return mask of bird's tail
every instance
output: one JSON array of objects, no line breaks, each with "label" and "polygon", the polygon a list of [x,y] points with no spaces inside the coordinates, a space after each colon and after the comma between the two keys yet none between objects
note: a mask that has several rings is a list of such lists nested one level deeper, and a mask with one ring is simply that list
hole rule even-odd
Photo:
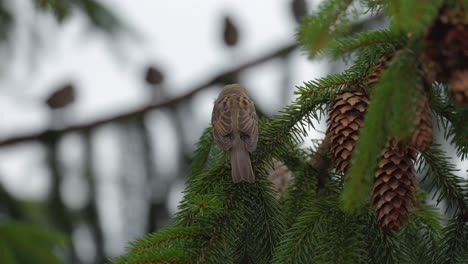
[{"label": "bird's tail", "polygon": [[232,179],[234,183],[238,183],[243,181],[251,183],[255,182],[255,175],[253,171],[249,152],[247,150],[242,142],[235,142],[232,147],[231,152],[231,159]]}]

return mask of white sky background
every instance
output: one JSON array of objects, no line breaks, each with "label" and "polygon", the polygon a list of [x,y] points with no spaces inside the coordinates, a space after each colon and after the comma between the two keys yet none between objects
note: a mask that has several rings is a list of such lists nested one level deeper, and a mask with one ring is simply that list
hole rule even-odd
[{"label": "white sky background", "polygon": [[[291,42],[295,39],[295,24],[290,11],[290,0],[223,0],[187,1],[121,0],[107,0],[103,2],[137,33],[115,40],[98,32],[91,32],[83,15],[75,13],[64,25],[58,25],[51,17],[33,13],[29,0],[14,0],[14,5],[20,19],[15,31],[13,52],[4,50],[0,52],[10,54],[13,63],[9,69],[2,69],[0,81],[0,138],[19,133],[39,130],[48,127],[50,113],[42,101],[62,82],[72,80],[78,88],[76,103],[65,112],[69,124],[81,123],[136,108],[148,102],[149,98],[143,82],[143,70],[147,63],[155,63],[165,74],[165,80],[172,96],[184,94],[192,87],[217,73]],[[139,234],[138,230],[123,234],[122,209],[119,205],[120,194],[118,188],[119,180],[118,166],[122,156],[114,147],[120,137],[110,128],[105,127],[99,131],[94,139],[99,166],[99,192],[100,206],[108,243],[106,247],[110,254],[117,255],[122,253],[127,240]],[[28,199],[44,199],[48,189],[48,173],[44,163],[44,153],[36,143],[0,149],[0,181],[18,197]],[[281,70],[278,63],[267,63],[244,75],[243,81],[255,102],[270,114],[276,113],[286,102],[293,100],[292,86],[290,96],[285,101],[280,92]],[[80,179],[81,168],[80,139],[71,135],[66,141],[62,149],[64,164],[68,171],[63,191],[66,202],[73,208],[79,208],[85,201],[86,187]],[[162,112],[155,112],[151,117],[151,127],[155,134],[157,166],[168,176],[176,164],[175,140],[169,120]],[[196,96],[191,111],[193,121],[188,128],[193,145],[202,129],[209,124],[213,101],[217,95],[217,90],[209,89]],[[326,63],[318,61],[308,61],[304,55],[297,51],[292,58],[292,81],[294,85],[323,76],[327,71]],[[237,24],[241,33],[239,46],[232,51],[226,50],[221,37],[223,17],[228,13]],[[174,191],[170,196],[170,209],[174,211],[180,194]],[[31,31],[37,31],[40,41],[31,40]],[[88,230],[81,230],[76,238],[88,237]],[[80,251],[89,253],[93,249],[82,244]],[[311,132],[310,138],[322,137],[321,133]]]}]

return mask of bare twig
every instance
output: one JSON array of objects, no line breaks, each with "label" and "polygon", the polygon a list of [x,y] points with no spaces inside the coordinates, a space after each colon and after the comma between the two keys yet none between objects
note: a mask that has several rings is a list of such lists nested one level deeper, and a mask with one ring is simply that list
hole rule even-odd
[{"label": "bare twig", "polygon": [[56,135],[72,132],[89,130],[96,127],[118,121],[140,117],[146,113],[155,109],[168,107],[177,105],[189,99],[199,92],[215,84],[222,83],[231,76],[239,73],[257,65],[285,55],[296,49],[297,45],[298,44],[292,43],[266,54],[226,71],[216,75],[211,79],[200,84],[194,87],[187,93],[181,96],[170,99],[164,102],[156,103],[151,103],[140,108],[132,111],[101,119],[89,123],[73,125],[59,129],[48,129],[43,131],[35,132],[28,134],[23,134],[0,140],[0,147],[2,147],[30,141],[47,139]]}]

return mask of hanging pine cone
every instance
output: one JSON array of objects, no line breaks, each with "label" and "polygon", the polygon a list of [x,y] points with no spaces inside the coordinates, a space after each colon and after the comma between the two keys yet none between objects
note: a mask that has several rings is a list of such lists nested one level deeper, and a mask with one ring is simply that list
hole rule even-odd
[{"label": "hanging pine cone", "polygon": [[351,158],[351,154],[356,143],[359,137],[358,131],[363,124],[364,119],[364,115],[368,105],[368,97],[361,89],[347,89],[338,93],[329,111],[327,136],[331,141],[331,152],[337,168],[340,172],[345,172],[349,164]]},{"label": "hanging pine cone", "polygon": [[442,82],[447,82],[456,102],[460,104],[468,104],[468,82],[462,81],[467,79],[466,75],[468,70],[468,12],[460,8],[459,10],[452,10],[444,6],[439,13],[438,17],[433,25],[426,35],[424,41],[424,46],[425,54],[428,60],[426,67],[430,78]]},{"label": "hanging pine cone", "polygon": [[419,108],[416,113],[415,120],[415,130],[411,138],[411,143],[418,151],[422,152],[427,150],[432,144],[432,121],[430,107],[428,98],[425,95],[421,97]]},{"label": "hanging pine cone", "polygon": [[407,144],[393,140],[388,140],[384,152],[382,159],[378,165],[378,169],[375,175],[375,180],[373,188],[372,204],[376,211],[378,223],[384,228],[391,230],[397,230],[406,224],[409,218],[409,210],[413,205],[415,187],[416,183],[415,174],[416,174],[413,163],[416,156],[415,150]]},{"label": "hanging pine cone", "polygon": [[390,61],[393,56],[393,53],[392,55],[382,56],[377,63],[376,63],[371,72],[367,77],[366,84],[365,82],[365,87],[369,87],[373,85],[379,80],[381,72],[385,69],[385,66],[388,61]]}]

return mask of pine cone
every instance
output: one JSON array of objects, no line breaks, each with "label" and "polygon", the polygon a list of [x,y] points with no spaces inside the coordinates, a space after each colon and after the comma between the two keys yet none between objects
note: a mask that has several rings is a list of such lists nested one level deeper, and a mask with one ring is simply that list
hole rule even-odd
[{"label": "pine cone", "polygon": [[427,150],[432,144],[432,121],[430,108],[429,101],[427,96],[423,96],[420,101],[420,105],[415,117],[415,130],[411,138],[411,143],[418,151],[422,152]]},{"label": "pine cone", "polygon": [[450,92],[453,96],[456,103],[462,105],[468,105],[468,69],[463,70],[455,72],[452,76],[449,82],[449,90]]},{"label": "pine cone", "polygon": [[368,105],[368,100],[367,96],[363,91],[355,89],[345,90],[338,93],[333,104],[329,110],[328,127],[326,134],[331,141],[331,152],[337,168],[340,172],[345,172],[349,164],[354,146],[359,137],[359,129],[362,127],[364,119],[364,114]]},{"label": "pine cone", "polygon": [[382,159],[377,167],[379,167],[375,175],[375,180],[373,188],[372,204],[376,211],[378,223],[384,228],[396,231],[406,224],[409,218],[409,210],[413,205],[415,187],[416,183],[415,172],[413,161],[416,156],[416,151],[408,145],[394,140],[388,140],[384,152]]},{"label": "pine cone", "polygon": [[379,80],[381,72],[385,69],[385,64],[389,61],[390,61],[393,56],[392,55],[388,55],[386,56],[382,56],[377,63],[373,68],[370,74],[368,75],[367,80],[365,84],[366,87],[369,87],[373,85]]},{"label": "pine cone", "polygon": [[462,9],[458,10],[452,10],[444,6],[440,11],[438,17],[431,28],[425,36],[424,41],[424,48],[427,61],[426,66],[429,78],[441,82],[448,82],[449,87],[452,92],[457,103],[463,104],[467,103],[468,86],[466,81],[461,81],[467,79],[466,75],[468,70],[468,12]]},{"label": "pine cone", "polygon": [[278,160],[274,159],[273,160],[273,168],[270,170],[268,170],[268,180],[269,180],[273,183],[276,190],[279,194],[281,194],[285,192],[288,186],[289,179],[291,174],[287,166],[282,162]]}]

